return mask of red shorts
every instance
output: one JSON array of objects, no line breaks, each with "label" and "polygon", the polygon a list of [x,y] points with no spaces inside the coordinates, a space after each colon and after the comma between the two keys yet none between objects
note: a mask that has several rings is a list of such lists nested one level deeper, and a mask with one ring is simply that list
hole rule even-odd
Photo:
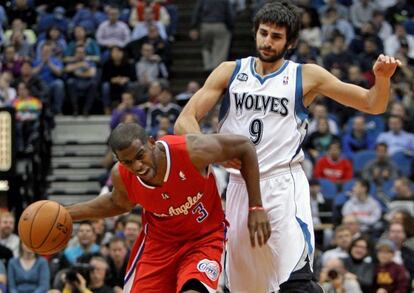
[{"label": "red shorts", "polygon": [[222,254],[224,249],[225,232],[223,226],[223,230],[215,232],[199,240],[193,241],[185,241],[178,243],[172,243],[162,242],[149,238],[142,232],[135,243],[131,253],[130,262],[125,278],[124,292],[155,293],[164,292],[169,293],[180,292],[184,284],[191,279],[196,279],[206,286],[209,291],[214,292],[217,288],[220,275],[222,270],[221,263]]}]

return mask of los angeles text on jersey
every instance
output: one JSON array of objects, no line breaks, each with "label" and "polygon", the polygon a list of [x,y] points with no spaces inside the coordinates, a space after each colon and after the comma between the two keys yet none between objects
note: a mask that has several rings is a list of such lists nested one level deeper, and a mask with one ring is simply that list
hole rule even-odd
[{"label": "los angeles text on jersey", "polygon": [[182,214],[187,215],[189,210],[200,200],[203,195],[204,194],[200,192],[196,194],[197,195],[187,197],[187,201],[183,204],[181,206],[177,207],[170,206],[169,210],[169,215],[172,216],[177,216]]},{"label": "los angeles text on jersey", "polygon": [[285,97],[278,97],[268,96],[264,95],[252,94],[246,92],[244,93],[233,93],[234,101],[235,101],[236,111],[241,114],[243,111],[243,109],[254,111],[259,111],[264,113],[262,114],[266,114],[269,112],[280,114],[282,116],[288,116],[288,110],[287,106],[290,101]]}]

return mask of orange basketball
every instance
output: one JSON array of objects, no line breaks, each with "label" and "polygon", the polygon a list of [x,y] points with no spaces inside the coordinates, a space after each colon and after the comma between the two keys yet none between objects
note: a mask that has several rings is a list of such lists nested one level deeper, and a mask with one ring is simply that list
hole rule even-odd
[{"label": "orange basketball", "polygon": [[70,240],[72,232],[72,220],[67,210],[57,202],[46,200],[42,200],[33,203],[24,210],[19,220],[18,226],[18,230],[20,238],[25,245],[36,253],[44,255],[49,255],[57,252],[64,248],[68,241]]}]

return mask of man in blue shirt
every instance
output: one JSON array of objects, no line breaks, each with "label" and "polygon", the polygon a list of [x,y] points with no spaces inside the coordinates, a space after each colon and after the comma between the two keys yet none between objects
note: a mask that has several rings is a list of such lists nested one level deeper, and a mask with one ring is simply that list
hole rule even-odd
[{"label": "man in blue shirt", "polygon": [[388,123],[389,131],[380,134],[377,139],[377,144],[382,142],[387,144],[388,148],[388,152],[391,156],[398,152],[403,152],[409,155],[414,155],[414,134],[407,132],[402,129],[403,125],[402,117],[393,115],[389,117]]}]

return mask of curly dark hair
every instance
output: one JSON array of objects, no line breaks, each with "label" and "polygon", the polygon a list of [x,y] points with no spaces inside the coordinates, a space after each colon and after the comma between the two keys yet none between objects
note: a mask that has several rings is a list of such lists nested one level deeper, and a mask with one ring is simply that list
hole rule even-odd
[{"label": "curly dark hair", "polygon": [[254,33],[256,34],[260,24],[270,24],[286,28],[287,45],[294,44],[298,38],[301,24],[299,13],[299,9],[289,1],[279,1],[270,1],[261,8],[256,14],[254,18]]}]

